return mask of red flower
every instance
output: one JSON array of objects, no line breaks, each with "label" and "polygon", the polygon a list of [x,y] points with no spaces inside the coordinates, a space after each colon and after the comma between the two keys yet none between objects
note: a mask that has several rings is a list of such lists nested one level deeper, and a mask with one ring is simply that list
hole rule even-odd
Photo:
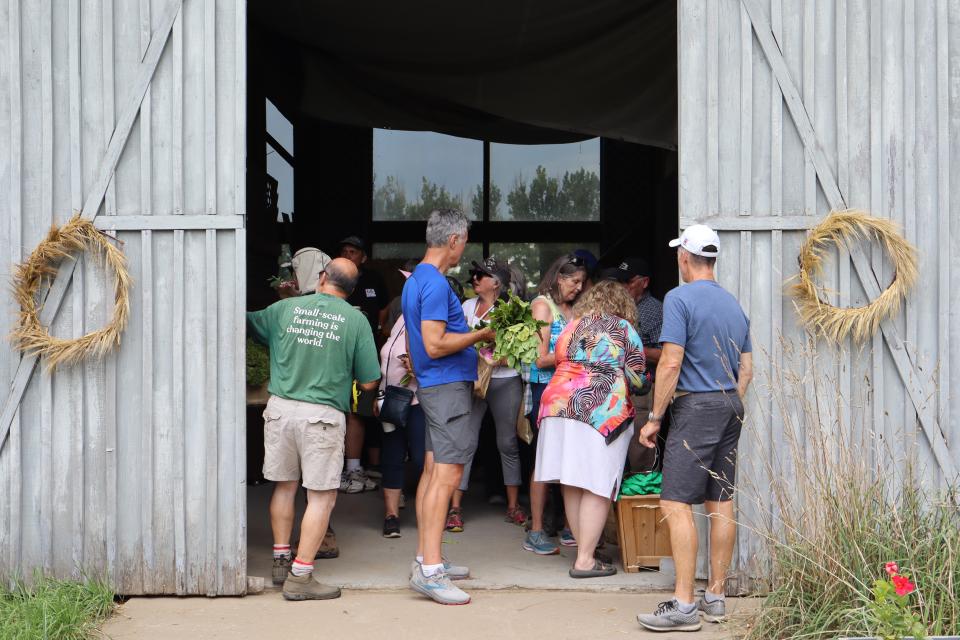
[{"label": "red flower", "polygon": [[898,565],[894,562],[887,562],[884,567],[886,572],[892,577],[898,574],[899,570]]},{"label": "red flower", "polygon": [[895,575],[891,578],[894,584],[897,596],[903,596],[912,593],[915,589],[915,584],[913,583],[906,577],[898,575]]}]

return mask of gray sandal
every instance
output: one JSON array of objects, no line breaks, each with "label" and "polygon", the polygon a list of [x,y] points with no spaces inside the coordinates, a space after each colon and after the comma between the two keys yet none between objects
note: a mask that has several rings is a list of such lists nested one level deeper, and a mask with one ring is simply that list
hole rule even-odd
[{"label": "gray sandal", "polygon": [[573,568],[569,569],[569,577],[577,579],[613,576],[617,573],[616,568],[610,564],[605,563],[595,559],[592,569],[584,570]]}]

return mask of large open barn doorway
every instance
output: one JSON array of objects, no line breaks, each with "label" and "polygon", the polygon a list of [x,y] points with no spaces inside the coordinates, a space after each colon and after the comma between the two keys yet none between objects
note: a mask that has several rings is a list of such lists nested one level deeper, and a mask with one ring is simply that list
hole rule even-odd
[{"label": "large open barn doorway", "polygon": [[[503,2],[468,8],[427,1],[416,8],[378,4],[374,10],[318,2],[309,8],[284,2],[251,7],[248,23],[247,308],[259,310],[277,299],[267,280],[276,275],[282,250],[315,247],[336,256],[340,239],[354,234],[367,242],[367,269],[383,281],[388,299],[399,295],[403,280],[396,269],[422,254],[425,216],[436,206],[460,206],[473,220],[470,244],[456,277],[466,284],[469,262],[492,255],[521,269],[531,294],[548,264],[563,253],[583,248],[598,258],[598,269],[617,266],[626,256],[646,257],[653,270],[651,290],[658,299],[677,282],[675,259],[666,242],[677,234],[677,161],[676,6],[669,2],[605,2],[585,8],[574,2],[518,4]],[[488,572],[489,582],[547,587],[565,575],[565,562],[524,556],[521,530],[503,522],[503,486],[493,429],[485,424],[465,504],[466,530],[448,541],[470,557],[505,558],[508,566]],[[416,535],[412,508],[401,516],[403,538],[386,541],[380,534],[384,506],[378,490],[355,495],[340,495],[332,521],[338,536],[341,558],[320,563],[319,570],[337,584],[379,586],[402,585]],[[269,577],[271,540],[267,507],[272,487],[262,481],[262,407],[253,396],[248,405],[248,563],[250,575]],[[368,429],[363,464],[376,465],[376,427]],[[415,478],[410,478],[406,496],[413,496]]]}]

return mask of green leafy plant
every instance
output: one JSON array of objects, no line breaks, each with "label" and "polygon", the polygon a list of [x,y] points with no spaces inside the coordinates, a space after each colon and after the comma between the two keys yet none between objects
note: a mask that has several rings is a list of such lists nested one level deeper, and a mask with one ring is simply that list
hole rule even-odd
[{"label": "green leafy plant", "polygon": [[269,355],[269,350],[264,346],[248,338],[246,342],[246,382],[248,386],[258,387],[268,381],[270,376]]},{"label": "green leafy plant", "polygon": [[889,578],[875,580],[872,592],[873,599],[868,608],[877,636],[882,640],[899,640],[908,634],[917,640],[926,640],[925,628],[919,616],[912,609],[908,596],[916,591],[916,587],[907,574],[901,574],[898,565],[894,562],[886,562],[885,569]]},{"label": "green leafy plant", "polygon": [[481,324],[493,329],[496,334],[494,348],[490,354],[489,344],[481,347],[481,355],[486,358],[495,362],[505,360],[508,366],[520,370],[522,365],[533,363],[537,357],[540,338],[539,331],[549,323],[534,319],[530,304],[511,293],[508,300],[499,302],[489,313],[489,322]]},{"label": "green leafy plant", "polygon": [[114,593],[104,581],[91,579],[84,582],[53,579],[37,574],[31,585],[18,580],[9,588],[5,585],[0,585],[0,640],[17,640],[29,638],[55,638],[65,640],[83,640],[100,636],[96,627],[111,615],[114,609]]}]

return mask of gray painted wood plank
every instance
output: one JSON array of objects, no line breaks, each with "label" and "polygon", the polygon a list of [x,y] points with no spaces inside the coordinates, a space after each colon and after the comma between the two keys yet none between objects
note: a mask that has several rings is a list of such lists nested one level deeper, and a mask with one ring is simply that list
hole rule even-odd
[{"label": "gray painted wood plank", "polygon": [[184,292],[185,286],[184,263],[184,230],[175,230],[173,243],[172,328],[172,416],[173,424],[172,439],[173,461],[172,488],[174,528],[173,535],[176,580],[175,589],[178,594],[188,594],[187,579],[185,478],[186,447],[184,399],[185,368],[184,361]]},{"label": "gray painted wood plank", "polygon": [[216,2],[204,2],[203,39],[203,68],[204,156],[205,163],[204,174],[205,198],[205,214],[214,215],[217,209],[217,167],[216,75],[217,56],[216,51]]},{"label": "gray painted wood plank", "polygon": [[[70,397],[73,403],[70,446],[72,474],[70,478],[71,512],[70,540],[72,577],[76,578],[84,564],[83,552],[84,546],[84,452],[85,404],[87,400],[83,378],[85,372],[79,368],[70,371]],[[71,3],[68,7],[68,46],[70,130],[70,167],[71,173],[70,210],[78,210],[82,205],[82,146],[81,130],[82,108],[80,66],[80,3]],[[84,311],[86,279],[83,268],[76,276],[73,298],[72,321],[73,337],[77,338],[84,334]]]},{"label": "gray painted wood plank", "polygon": [[711,2],[706,4],[706,65],[707,73],[706,80],[707,92],[706,115],[706,143],[704,147],[706,154],[706,200],[708,213],[720,210],[719,185],[720,181],[719,116],[720,105],[719,88],[720,49],[719,40],[719,14],[720,2]]},{"label": "gray painted wood plank", "polygon": [[[678,53],[681,72],[678,77],[680,94],[685,98],[679,101],[679,144],[681,148],[699,149],[706,141],[706,114],[704,110],[706,103],[706,47],[704,3],[694,0],[679,0]],[[693,220],[707,215],[706,194],[706,178],[705,163],[692,153],[679,153],[679,214]]]},{"label": "gray painted wood plank", "polygon": [[122,215],[106,217],[97,217],[94,223],[97,228],[124,231],[149,229],[154,230],[175,230],[236,229],[242,227],[244,223],[242,216],[190,215],[155,215],[146,216],[136,215]]},{"label": "gray painted wood plank", "polygon": [[[939,224],[938,313],[938,419],[939,425],[951,425],[950,405],[951,383],[950,342],[950,330],[951,268],[951,251],[954,247],[951,231],[950,200],[951,160],[949,139],[950,131],[950,112],[949,107],[951,84],[949,29],[949,14],[946,0],[937,0],[936,49],[937,101],[937,127],[936,134],[938,178],[937,207]],[[948,483],[956,482],[956,474],[951,469],[942,467]]]},{"label": "gray painted wood plank", "polygon": [[[247,108],[246,104],[247,88],[246,78],[247,60],[247,11],[243,2],[236,2],[235,18],[236,22],[235,30],[234,75],[234,93],[232,97],[235,107],[233,122],[235,136],[234,147],[234,214],[246,214],[246,142]],[[237,233],[238,241],[243,242],[245,256],[245,233]],[[246,388],[244,380],[240,388]],[[246,548],[244,543],[243,550],[245,558]],[[246,273],[245,262],[242,273]]]},{"label": "gray painted wood plank", "polygon": [[217,231],[208,229],[205,233],[205,325],[204,329],[205,343],[204,359],[206,411],[204,449],[206,458],[205,471],[205,486],[203,506],[205,517],[205,549],[204,568],[205,580],[201,587],[211,596],[216,594],[219,571],[218,554],[219,535],[218,526],[218,473],[219,469],[218,450],[218,377],[217,373],[218,351],[217,336],[219,324],[217,298],[217,287],[214,283],[219,284],[219,274],[217,266]]},{"label": "gray painted wood plank", "polygon": [[238,492],[233,523],[234,537],[232,553],[235,585],[234,589],[236,593],[246,593],[247,559],[247,501],[246,462],[247,458],[246,419],[246,400],[245,396],[246,382],[245,352],[246,344],[245,316],[246,306],[246,238],[245,229],[240,228],[234,233],[235,245],[235,263],[233,267],[235,283],[233,316],[235,324],[232,334],[234,359],[233,366],[233,393],[234,411],[236,418],[234,422],[234,481]]},{"label": "gray painted wood plank", "polygon": [[[916,237],[917,207],[915,167],[916,159],[916,134],[917,130],[916,101],[917,89],[916,12],[915,0],[905,0],[903,27],[904,111],[903,115],[904,125],[904,193],[903,197],[904,221],[904,238],[916,247]],[[908,296],[905,302],[904,316],[906,326],[904,336],[917,361],[917,342],[918,334],[917,311],[917,302],[915,296]],[[903,422],[904,436],[916,440],[918,435],[916,412],[911,403],[905,402],[903,406]],[[915,451],[913,457],[919,455]]]},{"label": "gray painted wood plank", "polygon": [[[847,129],[847,79],[848,67],[846,42],[847,38],[846,16],[847,8],[845,0],[837,0],[835,15],[835,70],[837,161],[838,187],[842,195],[849,201],[849,141]],[[849,341],[847,341],[845,351],[840,359],[839,386],[841,396],[847,400],[841,404],[839,417],[843,425],[851,429],[851,378],[853,374]],[[837,268],[838,286],[838,303],[845,307],[850,305],[850,282],[851,276],[849,255],[842,247],[838,252]]]},{"label": "gray painted wood plank", "polygon": [[183,111],[184,107],[183,94],[183,49],[184,45],[183,12],[178,12],[172,31],[172,99],[171,111],[172,119],[172,141],[171,145],[172,165],[173,215],[184,214],[184,170]]},{"label": "gray painted wood plank", "polygon": [[[880,217],[884,217],[881,130],[882,98],[882,13],[880,5],[872,4],[870,8],[870,30],[869,34],[870,52],[869,67],[870,89],[870,207],[872,213]],[[885,436],[883,357],[883,340],[881,335],[877,334],[872,339],[870,384],[872,389],[872,429],[876,435]],[[882,255],[876,246],[871,252],[871,267],[878,277],[882,279]],[[887,453],[881,449],[884,439],[878,438],[873,440],[878,449],[875,454],[877,460],[883,459]]]},{"label": "gray painted wood plank", "polygon": [[[23,161],[22,150],[23,132],[21,76],[21,17],[19,0],[8,0],[7,7],[9,20],[6,31],[7,35],[8,83],[10,135],[9,160],[9,181],[8,198],[10,215],[7,224],[11,262],[19,262],[22,257],[22,241],[21,216],[18,212],[22,211],[22,177]],[[20,465],[13,462],[21,460],[21,412],[17,409],[11,417],[11,432],[6,456],[10,462],[9,491],[9,568],[15,570],[20,566],[22,543],[22,476]],[[11,351],[8,381],[14,378],[19,360]],[[2,438],[0,438],[0,456],[3,455]],[[11,300],[11,309],[15,309]]]},{"label": "gray painted wood plank", "polygon": [[[802,29],[802,47],[803,55],[802,78],[802,95],[805,108],[815,118],[816,111],[815,92],[815,28],[816,0],[808,0],[803,4]],[[816,173],[809,152],[805,151],[804,156],[804,215],[817,215],[816,202],[817,191]]]},{"label": "gray painted wood plank", "polygon": [[[114,72],[114,15],[113,0],[103,0],[103,26],[101,31],[104,97],[102,102],[104,114],[104,145],[108,146],[112,137],[115,125],[115,116],[116,92]],[[115,215],[117,211],[116,184],[112,179],[108,184],[103,204],[105,215]]]},{"label": "gray painted wood plank", "polygon": [[738,8],[740,13],[740,51],[741,55],[740,66],[741,81],[740,90],[740,142],[739,146],[740,154],[740,180],[739,184],[740,202],[740,215],[752,215],[752,180],[753,120],[753,35],[748,14],[741,4]]},{"label": "gray painted wood plank", "polygon": [[[153,153],[151,116],[152,112],[151,88],[148,84],[141,103],[138,121],[140,134],[139,138],[140,200],[140,215],[151,215],[153,208],[152,188],[153,178],[152,151]],[[151,29],[150,0],[139,0],[139,53],[138,60],[142,60],[150,43]]]},{"label": "gray painted wood plank", "polygon": [[[773,207],[774,215],[758,215],[742,216],[735,212],[722,214],[718,216],[708,216],[696,220],[686,217],[681,217],[679,222],[682,229],[697,223],[707,224],[717,231],[764,231],[781,230],[802,231],[811,229],[820,221],[810,216],[778,215],[780,207],[779,200],[775,200]],[[782,191],[776,191],[775,195],[782,197]],[[779,159],[779,154],[774,155]],[[779,162],[774,162],[779,167]]]},{"label": "gray painted wood plank", "polygon": [[154,485],[155,481],[154,410],[153,398],[154,390],[154,316],[155,310],[153,294],[154,279],[152,230],[142,230],[140,234],[140,304],[142,310],[140,352],[142,363],[140,398],[140,455],[141,461],[138,478],[143,560],[144,564],[143,579],[145,593],[163,593],[155,581],[156,565],[154,542]]}]

